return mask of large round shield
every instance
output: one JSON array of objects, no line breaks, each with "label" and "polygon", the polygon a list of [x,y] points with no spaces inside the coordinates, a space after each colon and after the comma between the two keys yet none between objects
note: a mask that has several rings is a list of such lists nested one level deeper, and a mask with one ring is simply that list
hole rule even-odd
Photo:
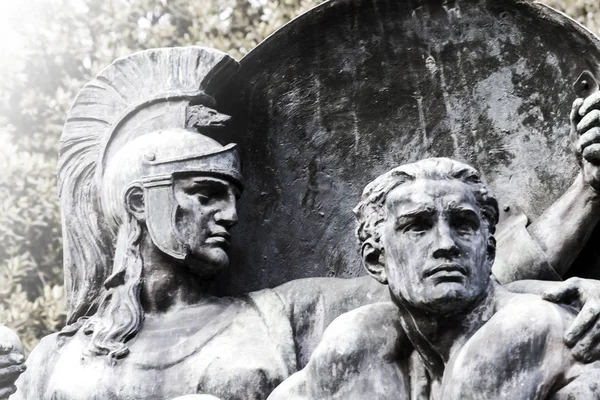
[{"label": "large round shield", "polygon": [[[578,170],[568,137],[570,105],[576,96],[571,86],[585,69],[600,77],[600,42],[593,34],[566,16],[539,3],[520,0],[330,0],[289,23],[250,52],[242,61],[237,82],[225,91],[223,98],[235,99],[227,105],[244,127],[232,140],[239,143],[243,160],[246,189],[239,203],[240,222],[235,231],[231,271],[223,279],[227,292],[236,293],[272,286],[294,279],[313,276],[353,277],[362,273],[352,212],[366,183],[396,165],[432,156],[448,156],[478,167],[502,204],[516,204],[534,219],[567,189]],[[247,89],[243,97],[232,96],[241,86]],[[595,259],[592,246],[584,257]]]}]

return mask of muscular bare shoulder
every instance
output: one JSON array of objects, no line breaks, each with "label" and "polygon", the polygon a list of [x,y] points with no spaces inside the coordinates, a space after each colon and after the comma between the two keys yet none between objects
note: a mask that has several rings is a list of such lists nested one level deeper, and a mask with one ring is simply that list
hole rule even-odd
[{"label": "muscular bare shoulder", "polygon": [[397,307],[391,301],[364,306],[343,314],[334,320],[324,333],[322,340],[315,351],[313,359],[329,364],[337,362],[345,363],[351,359],[355,362],[372,357],[380,359],[391,359],[395,357],[405,339],[404,332],[400,324]]},{"label": "muscular bare shoulder", "polygon": [[488,399],[492,398],[529,399],[544,399],[573,363],[570,351],[564,344],[562,337],[573,317],[569,311],[559,306],[542,300],[539,296],[511,294],[488,322],[483,325],[451,359],[444,375],[443,391],[446,399]]},{"label": "muscular bare shoulder", "polygon": [[321,341],[310,358],[307,366],[284,383],[275,391],[270,399],[310,399],[317,398],[340,399],[361,399],[368,398],[385,386],[387,393],[393,393],[395,398],[407,390],[406,380],[399,362],[409,347],[400,324],[397,307],[391,301],[364,306],[344,314],[335,319],[326,330]]}]

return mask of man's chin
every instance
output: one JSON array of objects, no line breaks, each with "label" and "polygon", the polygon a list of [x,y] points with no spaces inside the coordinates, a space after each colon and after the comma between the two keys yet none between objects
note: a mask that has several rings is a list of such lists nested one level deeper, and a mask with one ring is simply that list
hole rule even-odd
[{"label": "man's chin", "polygon": [[419,304],[413,305],[417,308],[420,308],[432,313],[450,315],[459,313],[470,308],[474,302],[476,302],[478,297],[468,291],[462,283],[454,282],[445,282],[443,283],[438,283],[434,289],[429,294],[426,299]]},{"label": "man's chin", "polygon": [[226,253],[224,251],[220,252],[214,252],[218,254],[211,254],[211,257],[195,257],[193,254],[186,259],[186,265],[196,274],[203,278],[212,278],[227,269],[229,265],[229,259]]}]

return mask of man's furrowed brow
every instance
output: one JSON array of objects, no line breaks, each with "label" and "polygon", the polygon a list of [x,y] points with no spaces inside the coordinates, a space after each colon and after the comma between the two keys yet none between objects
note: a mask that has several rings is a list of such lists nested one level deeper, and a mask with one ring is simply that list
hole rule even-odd
[{"label": "man's furrowed brow", "polygon": [[447,207],[447,211],[453,213],[469,214],[473,213],[477,215],[479,214],[477,208],[472,206],[470,203],[450,203]]},{"label": "man's furrowed brow", "polygon": [[434,207],[417,207],[404,211],[404,210],[399,213],[396,217],[399,218],[408,218],[421,217],[425,217],[433,215],[436,212]]}]

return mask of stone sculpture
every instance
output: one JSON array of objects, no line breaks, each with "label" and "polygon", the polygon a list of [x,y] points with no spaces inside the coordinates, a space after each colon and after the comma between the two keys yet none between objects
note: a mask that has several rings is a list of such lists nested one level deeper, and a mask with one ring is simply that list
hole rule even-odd
[{"label": "stone sculpture", "polygon": [[[290,57],[265,57],[275,50],[264,45],[243,61],[241,66],[222,52],[197,47],[147,50],[114,62],[82,90],[69,114],[61,140],[59,180],[62,204],[68,324],[63,331],[45,338],[29,357],[27,371],[17,382],[18,390],[11,399],[130,399],[139,398],[174,399],[265,399],[278,384],[305,366],[329,323],[341,314],[367,304],[390,300],[386,288],[369,277],[350,279],[315,278],[291,281],[275,288],[237,295],[252,289],[276,286],[288,278],[324,275],[321,271],[341,271],[356,258],[348,255],[344,215],[321,211],[324,199],[338,199],[336,208],[352,197],[342,190],[317,193],[322,181],[321,160],[292,159],[307,141],[293,129],[312,135],[319,145],[337,143],[309,130],[307,124],[345,132],[345,122],[372,128],[384,120],[375,108],[358,115],[365,97],[346,95],[373,87],[373,78],[381,85],[379,74],[370,72],[384,64],[354,59],[358,71],[369,71],[368,84],[357,88],[356,81],[322,67],[333,61],[322,53],[309,55],[294,45],[284,46]],[[575,256],[587,241],[600,213],[592,187],[599,177],[591,172],[595,165],[585,163],[570,189],[526,229],[521,214],[517,224],[505,221],[505,234],[499,234],[496,268],[503,283],[525,278],[557,279],[567,271]],[[573,356],[595,354],[597,300],[591,289],[574,298],[586,304],[572,326]],[[374,14],[385,1],[361,2],[333,0],[311,14],[320,22],[332,13],[353,21],[358,14],[367,31],[372,30]],[[394,91],[377,93],[385,111],[395,107],[403,90],[429,88],[443,70],[442,66],[421,82],[386,81]],[[409,2],[397,2],[381,20],[385,32],[400,32],[404,22],[391,15],[411,15]],[[395,337],[417,377],[426,375],[402,329],[396,329],[383,339]],[[312,86],[328,81],[307,68],[277,64],[300,55],[324,74],[335,73],[340,87],[323,85],[317,92]],[[250,206],[235,207],[244,185],[237,150],[246,153],[245,164],[253,177]],[[340,91],[333,97],[352,100],[351,105],[325,104],[330,113],[314,113],[313,93],[325,94],[324,89]],[[287,190],[305,160],[312,185],[303,195]],[[368,160],[377,169],[375,153],[382,149],[354,140],[356,160]],[[559,286],[554,294],[559,301],[594,282],[575,281]],[[0,366],[0,390],[11,393],[16,371]],[[237,102],[249,100],[249,127],[239,132],[238,116]],[[228,268],[230,255],[236,266],[220,274],[235,296],[223,298],[223,282],[215,283],[217,274]],[[325,234],[313,235],[314,220],[330,221],[333,228]],[[238,220],[238,210],[247,223],[238,242],[231,229]],[[371,51],[387,53],[387,45],[370,32]],[[554,285],[528,282],[517,289],[543,292]],[[297,69],[298,77],[276,87],[268,83]],[[468,8],[486,10],[481,27],[496,16],[497,6]],[[521,67],[503,58],[501,77]],[[295,103],[279,93],[298,93],[297,88],[310,88]],[[253,86],[246,96],[235,90],[247,77]],[[425,143],[437,144],[435,138],[446,133],[439,125]],[[469,25],[461,38],[471,38],[480,25]],[[300,213],[290,212],[299,197],[306,206]],[[281,145],[278,132],[291,132],[288,145]],[[431,18],[443,16],[436,2],[429,11]],[[309,114],[322,120],[302,123],[296,119]],[[337,153],[328,168],[339,170],[340,158]],[[389,163],[395,151],[385,148],[384,164]],[[317,37],[306,36],[324,50],[328,47]],[[312,149],[312,136],[308,148],[312,158],[322,153]],[[558,69],[569,77],[572,64]],[[223,145],[227,138],[244,146]],[[279,40],[295,40],[282,32]],[[405,143],[400,135],[389,143]],[[354,191],[352,184],[342,184],[345,190]],[[281,386],[284,391],[298,374]],[[414,48],[423,48],[420,35]],[[472,0],[469,4],[492,2],[487,0]],[[272,178],[283,173],[288,181]],[[289,262],[306,253],[306,259]],[[565,319],[561,332],[569,330]],[[324,264],[306,267],[317,260]],[[343,124],[334,123],[341,114]],[[429,391],[430,383],[419,386]],[[409,115],[421,115],[411,108]],[[270,156],[282,151],[282,158]]]},{"label": "stone sculpture", "polygon": [[[482,399],[600,399],[600,390],[597,385],[600,369],[599,362],[587,364],[575,359],[563,339],[564,329],[575,317],[572,310],[543,300],[537,296],[511,293],[502,288],[490,275],[496,249],[493,236],[499,213],[496,200],[488,191],[476,170],[465,164],[445,158],[432,158],[396,168],[378,177],[364,189],[362,200],[355,210],[358,223],[357,234],[365,267],[371,276],[381,283],[389,286],[392,301],[365,306],[340,317],[331,324],[305,369],[289,378],[268,398],[273,399]],[[407,352],[406,336],[419,354],[411,358]],[[425,371],[419,370],[420,363],[424,363]]]},{"label": "stone sculpture", "polygon": [[111,398],[170,398],[200,393],[225,398],[265,398],[280,382],[305,365],[326,326],[337,316],[362,305],[390,299],[384,288],[368,277],[353,279],[308,278],[235,298],[211,296],[210,279],[228,265],[229,229],[237,222],[236,203],[243,186],[235,145],[224,146],[206,136],[226,126],[228,116],[219,112],[213,93],[235,71],[236,63],[222,52],[192,47],[143,51],[114,63],[81,91],[69,115],[61,141],[59,176],[64,219],[65,270],[68,293],[69,324],[63,331],[43,339],[27,360],[28,371],[19,379],[14,399],[62,398],[66,399]]}]

